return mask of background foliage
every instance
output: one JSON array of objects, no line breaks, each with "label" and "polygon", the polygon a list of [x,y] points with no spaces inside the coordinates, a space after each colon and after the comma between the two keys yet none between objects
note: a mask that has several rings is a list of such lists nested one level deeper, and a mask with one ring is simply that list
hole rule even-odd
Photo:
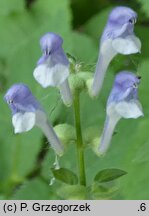
[{"label": "background foliage", "polygon": [[[149,137],[148,133],[149,123],[148,95],[149,87],[148,83],[149,77],[148,69],[149,67],[149,58],[148,54],[149,46],[148,40],[149,36],[149,4],[148,0],[135,0],[133,1],[113,0],[27,0],[0,0],[0,91],[0,182],[0,198],[3,199],[112,199],[149,199]],[[134,56],[117,56],[109,67],[101,94],[100,98],[93,100],[89,97],[87,91],[82,92],[81,97],[81,115],[83,135],[85,146],[85,158],[88,189],[76,184],[76,178],[72,176],[71,184],[63,183],[56,181],[51,187],[49,184],[53,174],[51,169],[54,161],[54,155],[45,138],[38,128],[34,128],[30,132],[18,135],[14,135],[11,121],[11,116],[10,111],[3,100],[3,96],[7,89],[14,83],[23,82],[29,85],[32,91],[43,105],[49,117],[61,139],[67,146],[65,155],[60,159],[60,165],[76,173],[77,173],[76,152],[74,143],[75,137],[73,114],[73,108],[66,108],[61,102],[59,93],[56,89],[50,88],[45,90],[40,87],[33,78],[32,72],[41,53],[39,45],[39,38],[45,33],[49,31],[53,31],[61,35],[64,39],[64,48],[66,52],[70,53],[83,63],[95,65],[98,53],[98,40],[101,34],[109,12],[115,5],[126,5],[131,7],[137,11],[139,17],[135,29],[142,42],[142,53]],[[120,69],[130,69],[142,76],[142,79],[139,91],[139,97],[144,109],[144,118],[125,120],[121,120],[117,126],[116,133],[113,137],[111,147],[105,157],[101,158],[96,154],[96,142],[102,130],[105,117],[105,107],[107,98],[113,82],[114,76]],[[97,172],[107,168],[113,168],[125,170],[127,174],[118,180],[106,183],[92,182]]]}]

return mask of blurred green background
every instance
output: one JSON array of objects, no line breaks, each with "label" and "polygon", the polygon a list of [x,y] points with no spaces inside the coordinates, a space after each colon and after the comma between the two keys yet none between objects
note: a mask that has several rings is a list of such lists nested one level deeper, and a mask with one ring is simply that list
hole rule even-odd
[{"label": "blurred green background", "polygon": [[[149,41],[149,0],[135,0],[131,1],[117,0],[21,0],[0,0],[0,112],[0,199],[85,199],[90,198],[95,199],[149,199],[149,104],[148,100],[149,84]],[[64,38],[64,50],[73,55],[77,60],[86,64],[95,65],[97,59],[99,39],[107,19],[108,13],[113,7],[119,5],[126,5],[133,8],[138,14],[138,21],[135,27],[136,35],[142,40],[142,53],[130,56],[117,56],[113,61],[108,70],[102,91],[98,99],[92,100],[88,95],[87,91],[81,92],[81,117],[83,134],[85,146],[85,157],[87,181],[88,187],[87,189],[76,185],[67,185],[58,181],[51,186],[49,185],[52,174],[50,169],[53,165],[54,159],[54,153],[49,147],[46,139],[38,128],[34,128],[30,132],[18,135],[14,135],[11,120],[11,114],[9,108],[3,101],[3,97],[7,89],[14,83],[21,82],[26,83],[45,108],[50,120],[57,129],[61,127],[56,125],[67,123],[62,139],[67,146],[65,155],[60,159],[60,165],[77,173],[76,153],[74,141],[74,135],[69,136],[67,126],[70,130],[70,134],[74,132],[73,108],[67,108],[62,104],[58,90],[52,88],[42,89],[34,79],[32,74],[37,61],[41,54],[39,43],[40,37],[45,33],[51,31],[58,33]],[[105,157],[101,158],[97,156],[94,146],[95,138],[99,136],[104,124],[106,101],[114,79],[115,74],[122,69],[128,69],[136,72],[142,76],[141,84],[139,90],[139,97],[143,107],[145,117],[137,119],[121,120],[117,126],[116,133],[113,137],[111,146]],[[100,187],[92,183],[94,177],[96,173],[105,168],[119,168],[129,173],[122,177],[113,184]],[[91,196],[86,195],[89,187],[93,191]]]}]

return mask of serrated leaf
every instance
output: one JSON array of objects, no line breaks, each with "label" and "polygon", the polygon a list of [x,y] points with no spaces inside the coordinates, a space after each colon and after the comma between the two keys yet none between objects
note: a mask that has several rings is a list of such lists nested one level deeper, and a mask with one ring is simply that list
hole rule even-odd
[{"label": "serrated leaf", "polygon": [[95,177],[94,180],[95,181],[97,181],[101,183],[106,182],[112,181],[122,176],[127,174],[128,173],[124,171],[119,169],[105,169],[103,170],[98,172]]},{"label": "serrated leaf", "polygon": [[61,168],[57,170],[52,168],[51,170],[53,174],[56,179],[61,181],[67,184],[74,185],[76,185],[78,182],[78,178],[76,174],[69,170],[65,168]]}]

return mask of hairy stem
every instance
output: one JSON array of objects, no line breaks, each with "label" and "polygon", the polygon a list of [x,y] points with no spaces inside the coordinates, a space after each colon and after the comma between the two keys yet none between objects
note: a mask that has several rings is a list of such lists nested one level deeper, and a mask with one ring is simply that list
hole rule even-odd
[{"label": "hairy stem", "polygon": [[74,98],[74,106],[75,122],[76,131],[77,141],[77,151],[78,159],[79,175],[79,179],[80,185],[84,185],[85,187],[86,183],[85,169],[84,158],[84,154],[83,143],[81,127],[80,114],[80,105],[79,94],[80,93],[76,92]]}]

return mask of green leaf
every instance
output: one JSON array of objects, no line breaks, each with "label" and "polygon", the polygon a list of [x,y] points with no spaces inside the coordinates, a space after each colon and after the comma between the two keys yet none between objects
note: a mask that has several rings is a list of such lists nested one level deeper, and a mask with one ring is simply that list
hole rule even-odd
[{"label": "green leaf", "polygon": [[87,188],[85,186],[79,185],[64,185],[58,189],[57,192],[57,193],[61,198],[69,200],[82,200],[87,199]]},{"label": "green leaf", "polygon": [[[85,24],[84,29],[86,33],[95,38],[98,39],[100,38],[103,31],[108,18],[108,16],[110,12],[112,9],[112,7],[107,7],[109,8],[104,9],[94,16]],[[98,44],[98,41],[97,42]]]},{"label": "green leaf", "polygon": [[20,200],[24,199],[29,200],[38,200],[36,199],[44,200],[48,199],[49,200],[54,199],[58,199],[58,198],[55,193],[49,185],[50,184],[47,184],[39,178],[35,178],[35,179],[29,181],[25,181],[21,186],[17,188],[14,195],[12,195],[11,199],[15,199]]},{"label": "green leaf", "polygon": [[106,182],[112,181],[128,173],[124,171],[119,169],[114,169],[114,168],[112,169],[105,169],[101,171],[99,171],[96,175],[94,179],[94,181],[97,181],[101,183]]},{"label": "green leaf", "polygon": [[97,55],[98,50],[98,46],[96,46],[96,44],[93,39],[85,34],[74,31],[71,36],[74,44],[72,53],[76,58],[77,59],[82,62],[92,63],[94,62]]},{"label": "green leaf", "polygon": [[76,185],[78,182],[78,178],[76,174],[69,170],[65,168],[61,168],[57,170],[56,170],[52,168],[51,170],[53,174],[56,179],[61,181],[67,184],[74,185]]},{"label": "green leaf", "polygon": [[0,194],[0,200],[6,200],[7,198],[3,195]]},{"label": "green leaf", "polygon": [[32,13],[34,16],[36,23],[36,29],[39,29],[40,26],[40,31],[44,34],[49,31],[52,32],[52,31],[59,34],[63,37],[64,41],[63,47],[68,49],[67,52],[69,52],[69,50],[67,47],[71,48],[72,40],[70,36],[71,30],[71,18],[70,1],[68,0],[58,1],[60,0],[37,0],[33,5],[32,9]]},{"label": "green leaf", "polygon": [[149,1],[147,0],[138,0],[138,1],[141,5],[142,10],[149,16]]},{"label": "green leaf", "polygon": [[25,6],[25,0],[1,0],[0,3],[0,15],[7,15],[11,13],[18,12],[22,12]]},{"label": "green leaf", "polygon": [[[146,162],[148,162],[149,160],[149,139],[147,139],[147,141],[143,143],[145,144],[139,147],[137,153],[136,151],[136,155],[135,155],[133,160],[131,161],[136,164],[140,164]],[[144,122],[145,124],[143,125],[147,124],[145,125],[149,126],[148,122]]]}]

